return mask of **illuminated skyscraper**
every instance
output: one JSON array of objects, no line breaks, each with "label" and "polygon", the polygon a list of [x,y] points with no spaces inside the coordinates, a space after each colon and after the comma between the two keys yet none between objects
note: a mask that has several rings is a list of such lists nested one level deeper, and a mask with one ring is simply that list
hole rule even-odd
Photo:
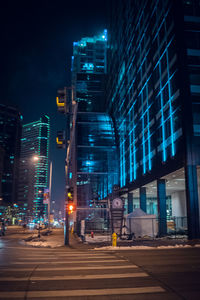
[{"label": "illuminated skyscraper", "polygon": [[0,206],[6,206],[14,204],[17,200],[17,195],[18,173],[19,161],[20,149],[21,127],[22,127],[21,122],[22,117],[19,112],[15,108],[3,105],[0,105]]},{"label": "illuminated skyscraper", "polygon": [[[106,54],[107,32],[105,29],[102,35],[83,38],[73,44],[72,71],[72,85],[74,88],[74,99],[78,104],[78,110],[76,122],[76,133],[75,146],[72,152],[72,161],[70,181],[74,187],[77,203],[77,207],[99,207],[103,205],[102,202],[112,190],[112,186],[118,182],[118,170],[116,162],[117,158],[116,147],[114,135],[114,129],[112,120],[105,112],[105,94],[104,88],[106,68]],[[86,211],[86,215],[88,218],[88,212]]]},{"label": "illuminated skyscraper", "polygon": [[[119,138],[119,151],[120,185],[123,197],[127,197],[128,213],[138,206],[149,213],[155,213],[159,218],[159,233],[164,236],[167,232],[167,219],[176,224],[179,217],[182,222],[182,228],[188,230],[189,238],[200,238],[199,222],[200,174],[200,47],[200,5],[199,1],[193,0],[188,1],[160,0],[141,1],[137,0],[113,0],[111,7],[111,16],[108,28],[108,59],[107,102],[108,111],[115,121],[117,134]],[[128,189],[128,194],[123,193],[123,189]]]},{"label": "illuminated skyscraper", "polygon": [[43,204],[43,199],[44,189],[48,187],[48,167],[49,145],[50,125],[48,116],[44,115],[37,121],[24,125],[23,126],[21,144],[20,171],[19,181],[20,183],[18,197],[20,207],[22,212],[24,211],[24,216],[29,216],[38,219],[42,217],[47,214],[47,208],[46,204]]}]

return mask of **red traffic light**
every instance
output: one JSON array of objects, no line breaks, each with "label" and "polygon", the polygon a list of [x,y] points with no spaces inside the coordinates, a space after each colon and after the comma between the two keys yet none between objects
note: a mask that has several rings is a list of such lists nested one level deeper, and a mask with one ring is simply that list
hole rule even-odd
[{"label": "red traffic light", "polygon": [[75,210],[75,205],[73,203],[69,203],[67,204],[67,208],[68,214],[69,214],[73,213]]}]

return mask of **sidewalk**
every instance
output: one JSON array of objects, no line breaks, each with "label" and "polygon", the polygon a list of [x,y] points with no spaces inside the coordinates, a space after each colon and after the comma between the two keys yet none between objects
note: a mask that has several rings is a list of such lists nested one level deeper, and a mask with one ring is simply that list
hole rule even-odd
[{"label": "sidewalk", "polygon": [[[80,249],[113,250],[119,250],[156,249],[183,248],[200,247],[200,240],[195,240],[189,241],[185,238],[169,238],[149,239],[121,240],[119,238],[117,241],[117,247],[113,247],[111,242],[106,236],[105,240],[100,239],[98,235],[94,235],[94,237],[88,236],[87,235],[86,242],[82,242],[80,238],[75,235],[70,233],[69,238],[69,248]],[[27,237],[27,235],[23,238],[25,239],[20,241],[25,245],[36,247],[46,247],[51,248],[64,247],[64,233],[63,229],[52,229],[51,234],[46,236],[41,233],[41,237],[39,239],[37,233],[31,234]]]}]

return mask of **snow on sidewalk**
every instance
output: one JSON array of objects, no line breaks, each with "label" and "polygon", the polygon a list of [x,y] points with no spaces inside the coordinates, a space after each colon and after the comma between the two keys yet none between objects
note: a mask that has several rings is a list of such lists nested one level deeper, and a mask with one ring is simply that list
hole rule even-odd
[{"label": "snow on sidewalk", "polygon": [[[100,235],[95,235],[92,239],[91,235],[85,235],[86,239],[84,245],[85,243],[89,245],[90,245],[94,244],[94,248],[90,248],[93,250],[101,251],[110,250],[114,251],[125,250],[152,250],[173,249],[177,249],[196,248],[200,248],[200,244],[196,244],[192,245],[186,244],[163,245],[156,245],[152,246],[152,244],[148,245],[149,246],[143,245],[134,245],[118,246],[116,247],[101,245],[102,242],[111,244],[110,236]],[[63,232],[55,230],[48,236],[43,236],[39,239],[36,234],[32,235],[32,239],[30,240],[27,239],[20,242],[24,244],[24,245],[28,245],[34,247],[42,247],[55,248],[64,246],[64,237]],[[76,243],[80,243],[76,237],[73,237],[74,241],[76,241]],[[99,242],[99,248],[98,246],[97,248],[98,244]],[[77,247],[79,247],[78,244]]]},{"label": "snow on sidewalk", "polygon": [[99,248],[95,248],[92,250],[112,250],[116,251],[121,250],[150,250],[171,249],[177,249],[194,248],[200,248],[200,244],[197,244],[193,246],[191,245],[185,245],[163,246],[158,246],[154,247],[150,246],[119,246],[115,247],[111,246],[107,246]]},{"label": "snow on sidewalk", "polygon": [[59,233],[59,235],[57,230],[53,230],[51,235],[45,236],[41,235],[40,239],[39,237],[38,239],[38,234],[34,234],[28,238],[25,239],[20,241],[20,243],[24,245],[28,245],[34,247],[42,247],[55,248],[60,247],[64,245],[64,235]]}]

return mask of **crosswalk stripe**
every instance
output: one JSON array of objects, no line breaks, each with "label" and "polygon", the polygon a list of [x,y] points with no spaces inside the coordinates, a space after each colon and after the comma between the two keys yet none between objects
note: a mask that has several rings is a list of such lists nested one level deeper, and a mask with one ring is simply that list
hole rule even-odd
[{"label": "crosswalk stripe", "polygon": [[0,279],[0,281],[26,281],[30,279],[32,281],[47,281],[54,280],[52,281],[59,280],[86,280],[91,279],[89,280],[96,279],[100,279],[119,278],[127,278],[144,277],[148,277],[148,274],[143,272],[138,272],[140,273],[133,273],[113,274],[100,274],[86,275],[66,276],[65,275],[59,276],[34,276],[30,278],[28,277],[4,277]]},{"label": "crosswalk stripe", "polygon": [[[86,263],[110,263],[121,262],[125,262],[124,260],[116,259],[111,260],[107,259],[109,260],[84,260],[68,261],[58,261],[50,262],[52,261],[44,262],[44,261],[37,263],[40,264],[69,264]],[[14,262],[10,263],[15,265],[20,264],[34,264],[34,266],[37,262],[38,261],[34,262],[31,262],[33,261],[29,262],[25,261],[21,262],[17,261],[16,263],[16,261]]]},{"label": "crosswalk stripe", "polygon": [[[60,258],[61,259],[66,257],[54,257],[56,256],[50,257],[39,257],[39,255],[36,259],[36,257],[28,257],[18,258],[18,260],[36,260],[38,261],[39,259],[43,260],[47,260],[51,259],[56,260]],[[102,258],[113,258],[113,256],[97,256],[93,257],[89,256],[85,256],[84,258],[96,258],[94,259],[99,258],[97,259]],[[71,256],[69,256],[69,258],[74,258]],[[81,258],[83,258],[82,255]]]},{"label": "crosswalk stripe", "polygon": [[[119,295],[136,294],[157,293],[162,293],[166,291],[161,287],[157,286],[150,286],[152,287],[148,287],[126,288],[121,288],[107,289],[75,290],[66,290],[44,291],[28,291],[26,299],[27,298],[35,298],[56,297],[56,299],[59,297],[85,296],[112,295]],[[21,292],[17,291],[19,292],[1,292],[0,297],[4,299],[9,298],[13,298],[11,299],[18,298],[23,298],[25,294],[25,292]]]},{"label": "crosswalk stripe", "polygon": [[35,257],[42,256],[40,257],[53,256],[68,256],[66,257],[75,256],[81,256],[79,257],[85,256],[83,257],[87,256],[89,257],[104,256],[112,256],[113,258],[113,255],[109,255],[105,253],[78,253],[66,253],[44,254],[32,253],[34,254],[27,254],[26,257]]},{"label": "crosswalk stripe", "polygon": [[[139,268],[135,265],[115,265],[113,266],[96,266],[78,267],[52,267],[54,268],[39,267],[35,270],[38,271],[60,271],[67,270],[65,271],[82,270],[96,270],[113,269],[134,269]],[[0,272],[15,271],[13,272],[27,271],[31,271],[34,269],[32,268],[0,268]]]}]

